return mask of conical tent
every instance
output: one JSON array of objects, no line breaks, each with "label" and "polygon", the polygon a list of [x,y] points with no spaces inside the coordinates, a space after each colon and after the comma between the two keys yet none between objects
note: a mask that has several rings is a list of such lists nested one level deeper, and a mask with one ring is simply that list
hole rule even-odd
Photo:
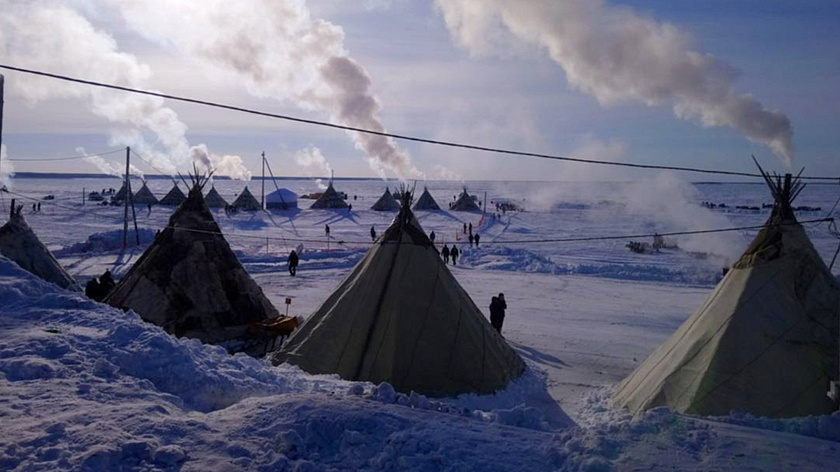
[{"label": "conical tent", "polygon": [[160,205],[171,206],[177,206],[182,204],[186,200],[185,196],[176,183],[174,183],[172,188],[159,202]]},{"label": "conical tent", "polygon": [[248,324],[275,317],[279,314],[238,260],[223,236],[204,200],[200,181],[197,177],[186,201],[171,216],[168,225],[106,298],[103,302],[125,310],[132,309],[145,320],[160,326],[170,333],[213,343],[245,338]]},{"label": "conical tent", "polygon": [[469,195],[465,187],[462,192],[452,206],[450,210],[459,211],[479,211],[481,210],[474,199]]},{"label": "conical tent", "polygon": [[676,332],[627,378],[618,387],[613,400],[619,406],[626,407],[635,415],[656,406],[668,406],[679,412],[706,415],[724,415],[736,410],[759,416],[784,417],[827,414],[834,410],[832,402],[826,395],[830,380],[836,380],[838,372],[838,307],[840,288],[792,213],[791,202],[801,188],[797,181],[792,186],[789,174],[783,183],[766,178],[777,201],[768,222],[697,312],[687,319]]},{"label": "conical tent", "polygon": [[112,200],[115,201],[123,201],[126,197],[126,187],[124,182],[123,184],[117,192],[112,196]]},{"label": "conical tent", "polygon": [[249,190],[247,185],[240,194],[234,201],[232,205],[237,209],[245,211],[258,211],[262,209],[260,202],[256,200]]},{"label": "conical tent", "polygon": [[324,192],[310,207],[312,209],[333,209],[348,208],[347,204],[338,192],[334,188],[332,181],[331,180],[328,187]]},{"label": "conical tent", "polygon": [[144,182],[141,188],[134,194],[133,198],[133,202],[137,204],[147,205],[150,204],[154,205],[158,203],[158,199],[154,195],[147,186],[148,185]]},{"label": "conical tent", "polygon": [[213,208],[222,208],[227,206],[227,203],[224,199],[215,189],[215,187],[211,187],[211,189],[205,197],[205,201],[208,207]]},{"label": "conical tent", "polygon": [[431,396],[452,396],[468,392],[485,394],[501,389],[523,372],[525,364],[492,327],[445,265],[411,211],[406,197],[399,213],[392,224],[339,286],[273,357],[273,363],[290,362],[313,374],[335,373],[348,380],[389,382],[400,392],[414,391]]},{"label": "conical tent", "polygon": [[8,222],[0,228],[0,254],[16,263],[25,270],[45,280],[67,289],[80,290],[78,283],[68,274],[51,253],[40,241],[34,232],[29,226],[18,208],[13,213]]},{"label": "conical tent", "polygon": [[399,211],[400,205],[391,193],[387,186],[384,194],[375,202],[371,209],[375,211]]},{"label": "conical tent", "polygon": [[428,190],[428,188],[424,187],[424,191],[416,202],[413,207],[414,210],[440,210],[440,207],[431,195]]}]

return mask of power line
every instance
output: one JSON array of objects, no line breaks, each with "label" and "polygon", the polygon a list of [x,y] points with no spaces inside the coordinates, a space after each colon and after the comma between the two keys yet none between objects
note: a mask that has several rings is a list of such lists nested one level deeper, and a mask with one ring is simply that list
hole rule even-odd
[{"label": "power line", "polygon": [[39,158],[33,159],[11,158],[6,160],[18,162],[34,162],[53,161],[57,161],[74,160],[87,158],[92,157],[96,157],[108,155],[113,154],[124,151],[124,148],[98,153],[64,157],[54,158]]},{"label": "power line", "polygon": [[[0,64],[0,68],[18,72],[98,87],[212,107],[300,123],[379,136],[401,140],[484,152],[589,164],[645,169],[651,169],[758,178],[763,178],[761,174],[677,166],[656,165],[577,158],[566,156],[503,149],[449,141],[438,140],[355,127],[287,115],[278,114],[232,105],[138,89],[82,79],[35,70]],[[814,180],[840,180],[840,177],[802,176],[801,179]]]},{"label": "power line", "polygon": [[161,170],[155,166],[148,160],[138,153],[133,149],[132,148],[130,152],[147,164],[149,167],[163,175],[167,175],[172,176],[172,172],[165,172]]}]

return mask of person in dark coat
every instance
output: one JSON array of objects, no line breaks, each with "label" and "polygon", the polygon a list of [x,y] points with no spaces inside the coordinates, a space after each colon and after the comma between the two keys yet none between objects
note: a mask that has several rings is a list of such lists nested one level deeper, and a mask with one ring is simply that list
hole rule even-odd
[{"label": "person in dark coat", "polygon": [[328,224],[326,225],[325,226],[325,233],[327,237],[328,239],[330,235],[330,228]]},{"label": "person in dark coat", "polygon": [[459,251],[455,245],[454,244],[452,248],[450,251],[450,255],[452,259],[453,266],[457,265],[457,260],[459,253]]},{"label": "person in dark coat", "polygon": [[470,247],[472,247],[474,242],[474,236],[471,232],[468,237],[468,239]]},{"label": "person in dark coat", "polygon": [[103,293],[103,297],[109,293],[116,286],[116,282],[115,282],[109,269],[107,269],[101,277],[100,275],[99,282]]},{"label": "person in dark coat", "polygon": [[476,249],[479,245],[480,236],[477,232],[474,236],[474,238]]},{"label": "person in dark coat", "polygon": [[429,235],[430,240],[432,244],[433,245],[434,245],[435,239],[436,236],[434,231],[431,231],[431,232]]},{"label": "person in dark coat", "polygon": [[473,232],[472,229],[473,231],[472,223],[470,222],[468,227],[469,233],[470,234],[474,233]]},{"label": "person in dark coat", "polygon": [[370,229],[370,234],[373,242],[374,241],[376,240],[376,232],[374,227],[372,225]]},{"label": "person in dark coat", "polygon": [[502,328],[505,316],[505,311],[507,307],[504,297],[504,293],[500,293],[497,297],[492,297],[490,307],[490,314],[491,324],[500,334]]},{"label": "person in dark coat", "polygon": [[450,250],[449,248],[445,243],[441,251],[442,256],[445,264],[449,263],[450,254]]},{"label": "person in dark coat", "polygon": [[463,233],[466,234],[467,232],[467,225],[465,222],[463,225]]},{"label": "person in dark coat", "polygon": [[294,277],[296,274],[296,270],[299,263],[299,257],[295,250],[292,250],[288,257],[288,269],[291,276]]}]

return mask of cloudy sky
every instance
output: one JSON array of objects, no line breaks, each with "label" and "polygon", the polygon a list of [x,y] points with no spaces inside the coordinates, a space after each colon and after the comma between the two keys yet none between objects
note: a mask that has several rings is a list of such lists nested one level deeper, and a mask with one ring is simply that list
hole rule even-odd
[{"label": "cloudy sky", "polygon": [[[233,2],[218,0],[0,0],[0,63],[360,127],[479,145],[587,158],[752,171],[751,153],[773,170],[805,166],[807,175],[840,175],[837,131],[840,127],[840,0],[521,0],[244,0]],[[432,178],[561,180],[633,178],[641,174],[524,158],[500,156],[383,139],[196,106],[89,89],[5,71],[6,81],[4,141],[8,158],[21,159],[51,158],[132,146],[163,170],[183,169],[195,159],[238,177],[260,172],[259,154],[264,150],[276,174],[314,176],[334,170],[337,176],[381,176],[413,179]],[[121,155],[109,155],[99,161],[13,162],[17,171],[96,172],[120,163]],[[137,162],[139,171],[152,172],[144,163]]]}]

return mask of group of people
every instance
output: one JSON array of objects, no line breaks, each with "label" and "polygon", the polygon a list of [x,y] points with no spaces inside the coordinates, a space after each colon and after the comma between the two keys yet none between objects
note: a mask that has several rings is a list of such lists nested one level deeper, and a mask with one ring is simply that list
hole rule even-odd
[{"label": "group of people", "polygon": [[41,208],[41,203],[39,202],[32,204],[32,213],[35,213],[40,212]]},{"label": "group of people", "polygon": [[103,300],[113,289],[117,285],[111,274],[110,270],[106,269],[103,275],[97,278],[96,277],[87,282],[85,289],[85,295],[91,299],[98,302]]},{"label": "group of people", "polygon": [[457,264],[457,259],[459,255],[459,251],[456,245],[453,244],[451,250],[445,243],[441,251],[442,256],[445,264],[448,264],[451,259],[453,266]]}]

